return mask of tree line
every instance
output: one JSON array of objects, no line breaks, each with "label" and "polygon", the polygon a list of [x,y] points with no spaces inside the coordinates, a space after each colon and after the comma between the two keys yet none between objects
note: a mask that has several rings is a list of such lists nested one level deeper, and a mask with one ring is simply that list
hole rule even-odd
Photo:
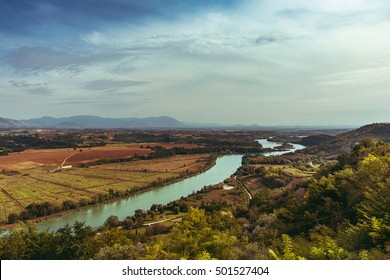
[{"label": "tree line", "polygon": [[0,136],[0,150],[2,150],[1,155],[5,155],[11,152],[21,152],[27,149],[46,149],[63,148],[76,147],[84,142],[78,134],[62,134],[60,135],[53,135],[49,138],[43,139],[37,136],[27,135],[4,136]]}]

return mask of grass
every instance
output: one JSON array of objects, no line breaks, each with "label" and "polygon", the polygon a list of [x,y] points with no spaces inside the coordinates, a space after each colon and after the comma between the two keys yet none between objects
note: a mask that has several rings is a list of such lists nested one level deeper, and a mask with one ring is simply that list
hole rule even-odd
[{"label": "grass", "polygon": [[1,220],[5,220],[7,219],[9,214],[13,213],[17,213],[23,210],[19,205],[13,202],[9,201],[7,202],[2,202],[0,206],[0,218]]},{"label": "grass", "polygon": [[7,196],[2,192],[0,192],[0,203],[11,201],[9,197]]},{"label": "grass", "polygon": [[30,197],[46,195],[52,193],[62,192],[66,192],[68,189],[58,185],[54,185],[49,183],[44,182],[40,182],[26,176],[10,176],[9,178],[0,181],[0,187],[9,193],[13,197],[16,199],[28,198]]}]

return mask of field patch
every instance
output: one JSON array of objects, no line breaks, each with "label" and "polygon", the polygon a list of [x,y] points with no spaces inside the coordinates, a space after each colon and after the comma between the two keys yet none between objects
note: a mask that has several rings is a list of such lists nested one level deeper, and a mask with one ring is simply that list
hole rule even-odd
[{"label": "field patch", "polygon": [[126,163],[110,164],[101,165],[92,167],[98,169],[104,169],[124,171],[156,172],[173,172],[177,173],[186,172],[192,172],[198,170],[206,165],[209,160],[209,155],[181,155],[179,156],[175,156],[173,161],[172,158],[168,158],[158,159],[130,162]]}]

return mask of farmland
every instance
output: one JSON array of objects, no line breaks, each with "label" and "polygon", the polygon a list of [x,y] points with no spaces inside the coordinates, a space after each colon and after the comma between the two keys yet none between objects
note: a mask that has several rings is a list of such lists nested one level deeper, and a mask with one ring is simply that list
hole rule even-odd
[{"label": "farmland", "polygon": [[150,143],[146,145],[134,144],[128,144],[110,145],[98,147],[76,148],[42,149],[30,149],[20,152],[16,152],[0,157],[0,170],[26,170],[36,168],[54,169],[63,163],[66,165],[71,165],[91,162],[102,159],[130,158],[136,155],[141,156],[146,156],[154,152],[148,147],[159,146],[169,149],[174,147],[193,148],[199,146],[192,144],[170,144]]},{"label": "farmland", "polygon": [[72,164],[85,162],[89,162],[104,158],[112,159],[113,158],[122,158],[131,157],[135,155],[148,155],[153,151],[148,148],[140,148],[140,145],[136,144],[129,144],[129,145],[117,147],[116,146],[96,147],[81,149],[62,148],[58,149],[31,149],[18,153],[10,153],[9,155],[0,157],[0,169],[19,170],[32,169],[30,168],[43,167],[54,168],[58,166],[67,158],[66,164]]},{"label": "farmland", "polygon": [[[136,161],[95,166],[90,168],[75,168],[63,169],[58,172],[47,171],[44,167],[35,166],[29,169],[20,168],[17,173],[7,174],[9,173],[0,174],[0,222],[6,222],[10,214],[19,214],[29,206],[34,203],[38,204],[47,202],[56,207],[61,207],[65,201],[69,201],[77,205],[90,203],[91,201],[100,202],[101,198],[113,193],[120,194],[129,194],[149,188],[161,186],[165,183],[185,177],[207,168],[212,162],[210,155],[181,155],[168,158]],[[25,151],[29,156],[29,162],[33,159],[42,164],[46,161],[49,165],[62,163],[60,157],[54,153],[44,153],[41,160],[35,152]],[[61,149],[60,156],[67,156],[68,150]],[[129,155],[137,150],[129,148]],[[23,162],[18,162],[15,166],[23,166]],[[144,150],[149,153],[149,148]],[[120,147],[110,147],[116,149]]]}]

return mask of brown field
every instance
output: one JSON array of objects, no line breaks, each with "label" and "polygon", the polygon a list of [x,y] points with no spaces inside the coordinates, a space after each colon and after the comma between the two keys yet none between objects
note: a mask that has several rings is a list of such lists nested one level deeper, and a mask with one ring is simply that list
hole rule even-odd
[{"label": "brown field", "polygon": [[266,187],[263,185],[261,177],[257,175],[250,175],[252,176],[247,176],[243,178],[239,178],[244,186],[253,194],[255,194],[259,189],[264,188]]},{"label": "brown field", "polygon": [[90,162],[102,159],[128,158],[137,155],[148,155],[153,151],[146,148],[140,148],[138,144],[137,146],[119,147],[97,147],[89,149],[82,149],[82,151],[75,154],[66,161],[66,164],[73,164]]},{"label": "brown field", "polygon": [[[64,169],[59,172],[48,172],[41,168],[36,168],[32,170],[24,170],[20,173],[10,176],[0,173],[0,222],[6,221],[9,214],[13,213],[17,214],[21,212],[31,203],[38,203],[49,202],[54,205],[61,206],[63,201],[70,200],[77,203],[83,200],[89,200],[93,197],[100,194],[108,194],[110,189],[121,192],[138,188],[144,188],[155,182],[173,181],[202,170],[209,166],[210,155],[182,155],[169,158],[136,161],[124,163],[101,165],[90,168],[76,168]],[[41,158],[33,151],[28,151],[21,157],[22,153],[9,156],[9,163],[21,164],[21,159],[28,159],[36,164],[47,164],[43,162],[52,164],[56,162],[63,163],[58,155],[65,156],[73,152],[66,149],[58,149],[56,154],[52,149],[50,153],[42,153],[46,156]],[[133,152],[138,150],[129,148]],[[19,163],[15,160],[19,157]]]},{"label": "brown field", "polygon": [[60,166],[67,157],[67,159],[64,165],[72,165],[80,163],[92,162],[101,159],[128,158],[137,155],[149,155],[153,150],[144,147],[149,146],[156,146],[158,145],[167,148],[177,147],[190,148],[198,147],[197,145],[191,144],[176,144],[172,143],[168,144],[154,143],[149,143],[144,145],[138,144],[109,145],[103,147],[81,148],[76,149],[70,148],[52,149],[28,150],[18,153],[11,153],[6,156],[0,156],[0,170],[23,170],[49,166],[54,168]]}]

